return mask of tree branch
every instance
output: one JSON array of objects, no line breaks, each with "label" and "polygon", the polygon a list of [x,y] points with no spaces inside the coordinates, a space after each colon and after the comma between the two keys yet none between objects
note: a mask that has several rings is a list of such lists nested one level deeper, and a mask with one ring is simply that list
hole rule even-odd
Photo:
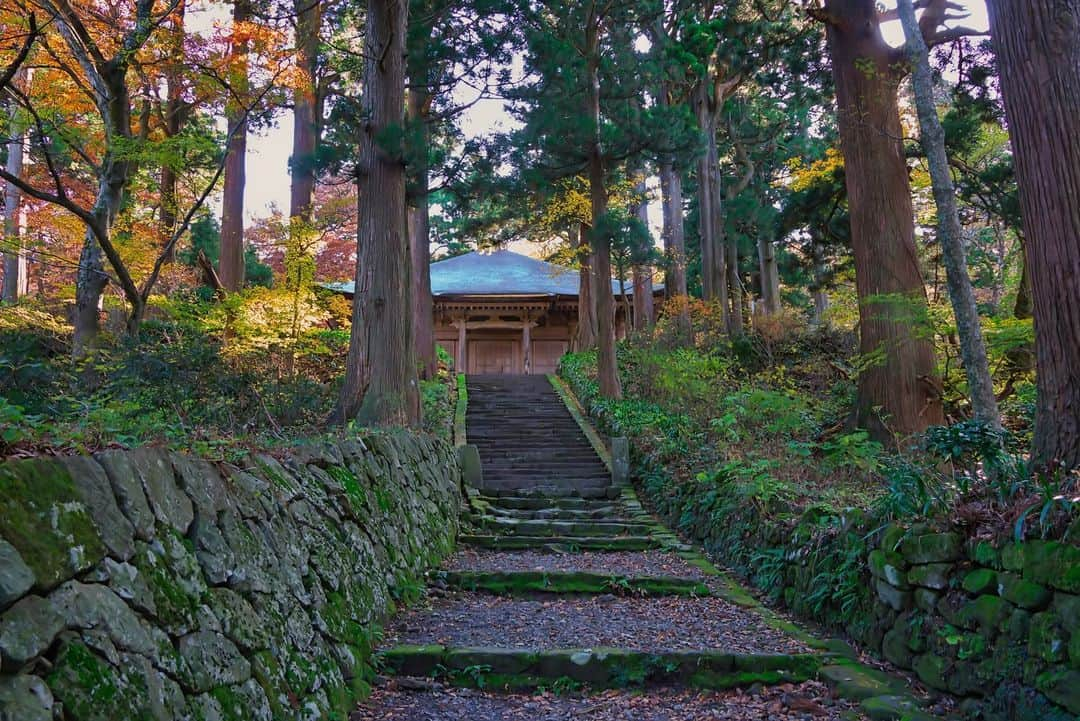
[{"label": "tree branch", "polygon": [[31,13],[28,19],[29,31],[19,52],[16,56],[0,76],[0,91],[7,87],[12,81],[21,66],[25,61],[35,40],[39,34],[35,13]]}]

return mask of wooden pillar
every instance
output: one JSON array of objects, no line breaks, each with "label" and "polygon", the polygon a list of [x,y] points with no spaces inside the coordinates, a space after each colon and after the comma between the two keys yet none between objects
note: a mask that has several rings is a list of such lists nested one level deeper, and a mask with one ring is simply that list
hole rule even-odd
[{"label": "wooden pillar", "polygon": [[467,369],[466,365],[467,361],[466,341],[467,335],[467,322],[466,318],[461,318],[454,322],[458,330],[458,338],[457,342],[455,363],[458,373],[466,373]]},{"label": "wooden pillar", "polygon": [[523,372],[526,374],[531,374],[532,357],[531,356],[531,332],[532,322],[527,320],[523,325],[523,345]]}]

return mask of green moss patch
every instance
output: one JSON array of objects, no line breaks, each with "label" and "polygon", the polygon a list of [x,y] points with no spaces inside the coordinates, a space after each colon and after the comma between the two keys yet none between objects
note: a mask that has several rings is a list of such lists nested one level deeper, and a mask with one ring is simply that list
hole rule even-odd
[{"label": "green moss patch", "polygon": [[59,461],[45,459],[28,459],[0,463],[0,533],[18,552],[34,573],[37,588],[47,590],[95,565],[105,556],[106,548],[85,507],[80,501],[70,474]]},{"label": "green moss patch", "polygon": [[503,572],[465,571],[450,571],[440,574],[451,587],[472,591],[482,591],[502,595],[513,595],[539,593],[564,594],[601,594],[606,593],[655,596],[707,596],[711,592],[705,584],[695,580],[670,577],[633,577],[583,572],[554,572],[532,571]]},{"label": "green moss patch", "polygon": [[439,646],[398,646],[382,652],[378,657],[385,671],[402,675],[440,677],[456,684],[484,688],[523,689],[549,687],[565,678],[597,688],[626,688],[670,684],[712,689],[803,681],[816,676],[820,663],[819,657],[804,654],[788,655],[735,655],[719,652],[651,653],[612,648],[539,650],[532,649],[446,648]]}]

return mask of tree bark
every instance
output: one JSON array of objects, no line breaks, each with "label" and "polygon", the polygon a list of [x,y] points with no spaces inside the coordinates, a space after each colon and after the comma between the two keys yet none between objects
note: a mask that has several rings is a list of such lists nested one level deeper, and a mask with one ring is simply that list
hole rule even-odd
[{"label": "tree bark", "polygon": [[[652,266],[647,261],[652,251],[651,234],[643,243],[644,247],[636,249],[637,260],[633,267],[633,328],[641,332],[652,326],[654,315],[652,273]],[[649,227],[646,184],[643,177],[638,183],[636,189],[637,200],[634,209],[634,215],[648,234]]]},{"label": "tree bark", "polygon": [[[236,292],[244,286],[244,196],[246,177],[247,116],[241,103],[229,100],[225,109],[230,139],[226,151],[227,155],[224,174],[219,263],[218,273],[222,284],[227,292]],[[237,62],[242,76],[234,91],[242,96],[247,91],[247,60],[248,44],[245,40],[233,43],[232,52],[238,56]],[[249,21],[251,16],[250,0],[234,0],[233,17],[234,28]]]},{"label": "tree bark", "polygon": [[990,0],[987,4],[1019,186],[1034,313],[1037,389],[1033,457],[1036,467],[1071,469],[1080,467],[1080,112],[1080,0]]},{"label": "tree bark", "polygon": [[406,178],[403,160],[395,150],[383,147],[379,139],[400,133],[404,123],[405,91],[405,37],[409,5],[403,0],[367,0],[363,109],[364,123],[357,164],[358,186],[358,248],[351,334],[344,382],[335,416],[340,423],[354,417],[361,423],[380,425],[416,425],[422,420],[411,317],[411,264],[406,219]]},{"label": "tree bark", "polygon": [[621,397],[621,385],[619,379],[615,344],[614,301],[612,283],[610,238],[605,227],[608,204],[601,133],[599,61],[599,19],[586,28],[586,84],[586,116],[592,125],[592,136],[588,153],[588,167],[591,207],[593,223],[589,233],[593,256],[592,288],[597,319],[598,376],[600,395],[615,400]]},{"label": "tree bark", "polygon": [[[3,260],[3,275],[2,301],[14,303],[27,294],[29,285],[27,250],[21,220],[21,191],[11,183],[5,183],[5,199],[3,225],[3,234],[5,245]],[[22,124],[17,104],[12,103],[9,122],[6,169],[10,175],[22,178],[28,134]],[[12,81],[15,86],[25,91],[30,83],[30,71],[24,65],[18,69]]]},{"label": "tree bark", "polygon": [[945,145],[945,134],[938,116],[933,94],[933,81],[926,42],[917,21],[912,0],[898,0],[898,10],[907,40],[907,49],[912,68],[912,81],[920,130],[920,142],[927,157],[938,218],[938,237],[946,270],[947,285],[957,325],[961,355],[969,388],[974,419],[992,428],[1000,429],[1000,419],[985,347],[982,336],[978,310],[969,274],[954,186]]},{"label": "tree bark", "polygon": [[296,64],[301,80],[293,92],[294,105],[293,116],[294,121],[292,155],[290,161],[291,182],[290,191],[290,219],[296,219],[303,225],[310,225],[316,182],[316,155],[320,130],[317,69],[321,22],[321,0],[294,0],[294,9],[296,16]]},{"label": "tree bark", "polygon": [[780,310],[779,276],[775,252],[775,246],[772,239],[762,233],[757,240],[763,306],[765,315],[776,315]]},{"label": "tree bark", "polygon": [[744,315],[744,305],[748,300],[745,296],[739,270],[739,251],[738,244],[733,238],[731,241],[722,245],[720,250],[727,253],[727,261],[726,266],[728,294],[731,306],[728,316],[728,334],[733,337],[740,335],[743,331],[745,322]]},{"label": "tree bark", "polygon": [[411,257],[413,319],[416,351],[420,362],[420,377],[427,379],[434,378],[437,372],[437,359],[435,349],[433,309],[430,275],[429,171],[427,157],[429,138],[427,114],[430,100],[428,95],[426,78],[414,78],[412,87],[408,90],[406,110],[409,122],[416,127],[416,132],[411,135],[420,139],[421,147],[414,149],[411,158],[414,165],[412,172],[412,189],[409,201],[409,238]]},{"label": "tree bark", "polygon": [[576,351],[588,350],[596,347],[598,333],[597,329],[595,308],[592,290],[592,271],[593,263],[591,250],[588,244],[588,238],[585,228],[580,224],[572,230],[572,245],[577,251],[579,266],[579,287],[578,320],[574,341],[574,347]]},{"label": "tree bark", "polygon": [[662,206],[662,237],[666,262],[664,275],[665,295],[669,298],[678,296],[683,297],[688,295],[686,272],[685,229],[683,210],[682,177],[670,161],[660,162],[659,174],[661,186]]},{"label": "tree bark", "polygon": [[[165,74],[166,91],[165,124],[165,136],[174,139],[181,131],[185,109],[183,98],[184,46],[184,32],[185,0],[179,0],[177,7],[173,11],[170,32],[172,34],[167,45],[170,55]],[[177,174],[167,163],[160,168],[160,231],[163,244],[169,243],[176,229],[178,208],[177,189]],[[166,262],[172,262],[175,258],[175,243],[166,250]]]},{"label": "tree bark", "polygon": [[914,239],[914,219],[897,97],[899,74],[893,64],[892,50],[882,39],[874,0],[828,0],[824,10],[835,20],[828,25],[827,36],[837,94],[839,128],[844,159],[860,314],[860,351],[866,364],[859,376],[854,421],[882,440],[906,437],[944,421],[933,347],[928,333],[920,327],[928,304]]}]

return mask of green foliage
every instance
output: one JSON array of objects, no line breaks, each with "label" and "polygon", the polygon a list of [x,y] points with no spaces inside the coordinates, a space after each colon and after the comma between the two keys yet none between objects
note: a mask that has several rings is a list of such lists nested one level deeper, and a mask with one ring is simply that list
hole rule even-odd
[{"label": "green foliage", "polygon": [[[284,346],[250,320],[249,295],[241,294],[227,307],[178,294],[169,299],[155,299],[152,318],[145,322],[139,339],[123,338],[108,341],[83,360],[73,361],[67,343],[70,332],[46,314],[20,306],[5,308],[0,317],[0,456],[31,450],[93,452],[106,447],[156,443],[213,457],[230,457],[246,448],[282,446],[325,433],[325,421],[335,402],[348,343],[348,331],[306,327],[295,346]],[[424,389],[432,430],[443,427],[450,410],[445,374]],[[248,290],[259,300],[266,289]]]}]

